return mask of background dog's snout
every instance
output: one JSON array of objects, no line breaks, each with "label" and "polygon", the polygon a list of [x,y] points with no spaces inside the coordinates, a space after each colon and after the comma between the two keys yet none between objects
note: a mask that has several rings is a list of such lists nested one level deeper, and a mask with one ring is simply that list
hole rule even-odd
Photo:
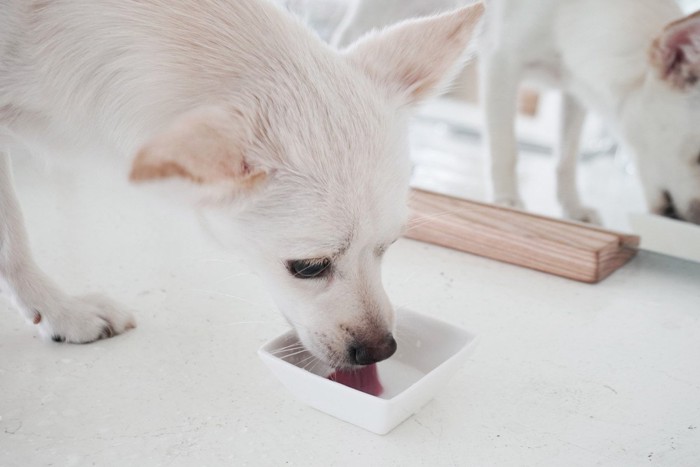
[{"label": "background dog's snout", "polygon": [[349,354],[350,360],[359,365],[367,365],[387,359],[394,354],[397,348],[397,343],[391,334],[388,334],[383,340],[373,345],[366,345],[362,343],[356,343],[349,348]]}]

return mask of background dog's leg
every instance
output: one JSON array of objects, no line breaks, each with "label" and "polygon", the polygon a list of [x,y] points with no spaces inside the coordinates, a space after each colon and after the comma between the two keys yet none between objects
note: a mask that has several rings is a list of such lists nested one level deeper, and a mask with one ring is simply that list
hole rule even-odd
[{"label": "background dog's leg", "polygon": [[504,53],[489,51],[480,55],[481,80],[480,78],[481,100],[485,114],[485,144],[490,156],[490,162],[492,189],[492,197],[494,202],[512,207],[520,208],[524,207],[518,191],[517,170],[517,143],[515,131],[515,124],[519,75],[517,68]]},{"label": "background dog's leg", "polygon": [[135,321],[130,313],[122,311],[120,307],[104,297],[97,295],[74,297],[66,295],[35,263],[28,244],[28,238],[19,204],[14,192],[10,156],[0,148],[0,285],[10,293],[20,311],[28,321],[37,325],[42,336],[60,342],[86,343],[118,334],[135,326]]},{"label": "background dog's leg", "polygon": [[580,139],[586,114],[585,110],[577,100],[571,95],[564,93],[562,99],[561,114],[558,143],[556,149],[559,159],[557,170],[557,196],[566,217],[576,220],[598,224],[600,223],[599,214],[594,210],[582,205],[580,198],[576,174]]}]

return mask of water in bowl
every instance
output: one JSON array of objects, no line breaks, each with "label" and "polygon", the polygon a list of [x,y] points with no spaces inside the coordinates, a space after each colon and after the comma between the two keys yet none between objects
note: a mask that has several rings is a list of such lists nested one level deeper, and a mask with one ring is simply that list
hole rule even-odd
[{"label": "water in bowl", "polygon": [[419,370],[397,359],[389,359],[377,364],[379,379],[384,389],[382,393],[379,397],[383,399],[391,399],[402,392],[421,379],[426,374]]}]

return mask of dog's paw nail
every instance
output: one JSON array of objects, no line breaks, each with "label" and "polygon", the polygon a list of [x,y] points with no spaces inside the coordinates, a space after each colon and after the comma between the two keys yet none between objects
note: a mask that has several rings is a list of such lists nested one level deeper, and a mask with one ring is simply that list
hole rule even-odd
[{"label": "dog's paw nail", "polygon": [[51,338],[51,340],[58,343],[62,343],[65,342],[65,337],[63,336],[57,335],[53,335]]},{"label": "dog's paw nail", "polygon": [[42,318],[41,314],[37,311],[36,310],[32,321],[33,323],[33,324],[37,325],[41,322]]},{"label": "dog's paw nail", "polygon": [[115,332],[111,324],[108,324],[103,327],[98,339],[105,339],[113,337],[115,334]]}]

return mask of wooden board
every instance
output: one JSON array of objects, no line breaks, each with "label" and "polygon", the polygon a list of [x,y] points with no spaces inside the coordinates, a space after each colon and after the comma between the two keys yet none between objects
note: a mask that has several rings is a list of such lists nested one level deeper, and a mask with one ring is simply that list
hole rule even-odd
[{"label": "wooden board", "polygon": [[405,237],[426,242],[589,283],[597,283],[622,266],[636,254],[640,240],[638,236],[618,233],[585,224],[550,218],[490,204],[470,201],[413,189],[409,203],[412,214]]}]

